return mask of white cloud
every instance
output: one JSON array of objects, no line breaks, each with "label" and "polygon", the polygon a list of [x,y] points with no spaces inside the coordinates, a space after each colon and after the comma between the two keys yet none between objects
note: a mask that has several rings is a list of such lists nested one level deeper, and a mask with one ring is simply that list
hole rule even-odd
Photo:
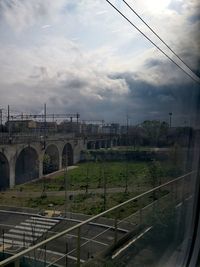
[{"label": "white cloud", "polygon": [[[82,0],[75,2],[71,0],[60,0],[56,1],[46,0],[23,1],[19,0],[11,0],[12,5],[8,6],[7,1],[3,0],[0,4],[1,20],[7,31],[0,26],[0,38],[2,42],[0,46],[0,91],[1,97],[0,104],[9,104],[36,111],[45,101],[52,110],[56,109],[76,111],[80,110],[87,116],[95,117],[107,114],[111,118],[120,118],[127,108],[139,112],[143,101],[134,97],[129,98],[130,93],[130,84],[122,77],[116,79],[111,76],[117,73],[131,73],[134,78],[134,82],[144,81],[153,86],[163,86],[176,84],[180,85],[185,78],[176,68],[172,66],[164,56],[144,40],[130,25],[105,3],[100,0],[93,1],[89,0]],[[166,0],[159,9],[153,10],[148,6],[146,1],[135,1],[136,9],[150,24],[194,69],[197,65],[194,59],[198,59],[198,44],[194,37],[198,29],[198,24],[189,20],[196,11],[195,1],[182,1],[181,12],[165,8],[170,1]],[[171,95],[163,95],[158,99],[168,103],[173,99]],[[127,12],[121,1],[116,1],[121,9]],[[145,28],[139,21],[139,26],[147,33]],[[132,14],[128,12],[129,17],[133,18]],[[158,1],[154,0],[154,4],[158,4]]]},{"label": "white cloud", "polygon": [[59,12],[61,8],[63,8],[64,4],[66,4],[67,0],[56,0],[58,1],[45,0],[41,1],[41,0],[28,1],[22,0],[12,0],[9,2],[5,0],[4,0],[0,2],[0,7],[1,13],[6,21],[14,31],[20,32],[36,24],[46,20],[56,20],[58,17]]},{"label": "white cloud", "polygon": [[53,25],[45,24],[47,25],[44,25],[40,28],[44,29],[49,28]]}]

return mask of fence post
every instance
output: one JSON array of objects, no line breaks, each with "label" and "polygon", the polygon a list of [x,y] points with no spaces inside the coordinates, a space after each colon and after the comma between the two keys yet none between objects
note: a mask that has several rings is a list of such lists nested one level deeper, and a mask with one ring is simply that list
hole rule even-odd
[{"label": "fence post", "polygon": [[142,202],[141,204],[140,199],[138,204],[139,210],[139,223],[141,226],[142,222],[142,208],[143,210],[142,206]]},{"label": "fence post", "polygon": [[46,246],[45,244],[44,251],[44,266],[46,266]]},{"label": "fence post", "polygon": [[36,250],[34,248],[34,267],[36,267],[37,264],[36,261],[37,263],[36,258]]},{"label": "fence post", "polygon": [[4,259],[5,255],[5,250],[4,241],[4,237],[5,231],[3,228],[2,233],[2,240],[3,244],[2,245],[3,259]]},{"label": "fence post", "polygon": [[80,267],[80,239],[81,231],[81,227],[78,227],[77,240],[77,267]]},{"label": "fence post", "polygon": [[184,204],[185,196],[185,178],[183,178],[182,183],[182,194],[181,199],[182,197],[182,201]]},{"label": "fence post", "polygon": [[170,186],[171,196],[171,200],[174,205],[175,196],[174,189],[174,185],[172,182]]},{"label": "fence post", "polygon": [[66,252],[65,265],[67,267],[68,263],[68,255],[67,257],[68,251],[68,243],[66,241],[66,251],[64,252]]},{"label": "fence post", "polygon": [[23,234],[23,247],[25,248],[26,247],[25,240],[25,231]]},{"label": "fence post", "polygon": [[116,245],[118,237],[118,231],[117,227],[118,221],[117,220],[117,216],[115,217],[114,226],[114,245]]},{"label": "fence post", "polygon": [[20,267],[20,259],[16,259],[18,260],[15,260],[14,265],[14,267]]},{"label": "fence post", "polygon": [[175,200],[177,204],[178,194],[178,184],[177,183],[179,182],[175,182]]}]

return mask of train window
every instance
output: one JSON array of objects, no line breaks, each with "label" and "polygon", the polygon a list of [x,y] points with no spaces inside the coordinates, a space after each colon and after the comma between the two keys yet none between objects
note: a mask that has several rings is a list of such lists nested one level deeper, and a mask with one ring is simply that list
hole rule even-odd
[{"label": "train window", "polygon": [[200,109],[199,4],[197,0],[134,0],[59,0],[55,1],[47,0],[0,0],[0,7],[0,266],[109,266],[188,267],[199,266],[200,228],[199,214],[200,206]]}]

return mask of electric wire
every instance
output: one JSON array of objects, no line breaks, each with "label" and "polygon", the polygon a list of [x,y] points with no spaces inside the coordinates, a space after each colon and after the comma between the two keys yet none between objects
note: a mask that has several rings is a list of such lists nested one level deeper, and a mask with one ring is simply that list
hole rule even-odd
[{"label": "electric wire", "polygon": [[199,76],[198,78],[197,76],[198,80],[196,79],[189,73],[177,63],[166,53],[157,45],[144,33],[128,18],[114,5],[108,0],[105,1],[112,7],[126,20],[139,32],[152,44],[164,55],[173,63],[188,76],[194,81],[199,84],[200,84],[200,81]]},{"label": "electric wire", "polygon": [[[149,26],[149,25],[135,10],[124,0],[122,0],[135,15],[150,29],[153,34],[155,34],[158,39],[173,53],[187,68],[195,75],[196,75],[190,66],[186,63],[185,62],[169,45],[155,32],[151,26]],[[197,76],[199,79],[198,75]]]}]

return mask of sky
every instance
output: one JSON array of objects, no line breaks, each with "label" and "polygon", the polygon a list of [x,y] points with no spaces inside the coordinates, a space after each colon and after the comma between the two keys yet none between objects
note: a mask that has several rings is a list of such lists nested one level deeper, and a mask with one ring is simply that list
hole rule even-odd
[{"label": "sky", "polygon": [[[108,122],[125,122],[127,115],[131,124],[136,124],[149,119],[169,121],[169,112],[173,113],[173,125],[193,125],[198,108],[196,105],[199,98],[199,85],[184,73],[151,44],[126,21],[104,0],[0,0],[0,108],[6,109],[9,104],[13,112],[42,114],[44,102],[46,103],[48,113],[80,113],[82,119],[103,119]],[[149,1],[139,0],[126,0],[142,17],[199,76],[200,70],[199,43],[200,5],[197,0],[153,0]],[[122,0],[110,0],[121,11],[171,57],[186,70],[182,63],[164,46],[126,6]]]}]

